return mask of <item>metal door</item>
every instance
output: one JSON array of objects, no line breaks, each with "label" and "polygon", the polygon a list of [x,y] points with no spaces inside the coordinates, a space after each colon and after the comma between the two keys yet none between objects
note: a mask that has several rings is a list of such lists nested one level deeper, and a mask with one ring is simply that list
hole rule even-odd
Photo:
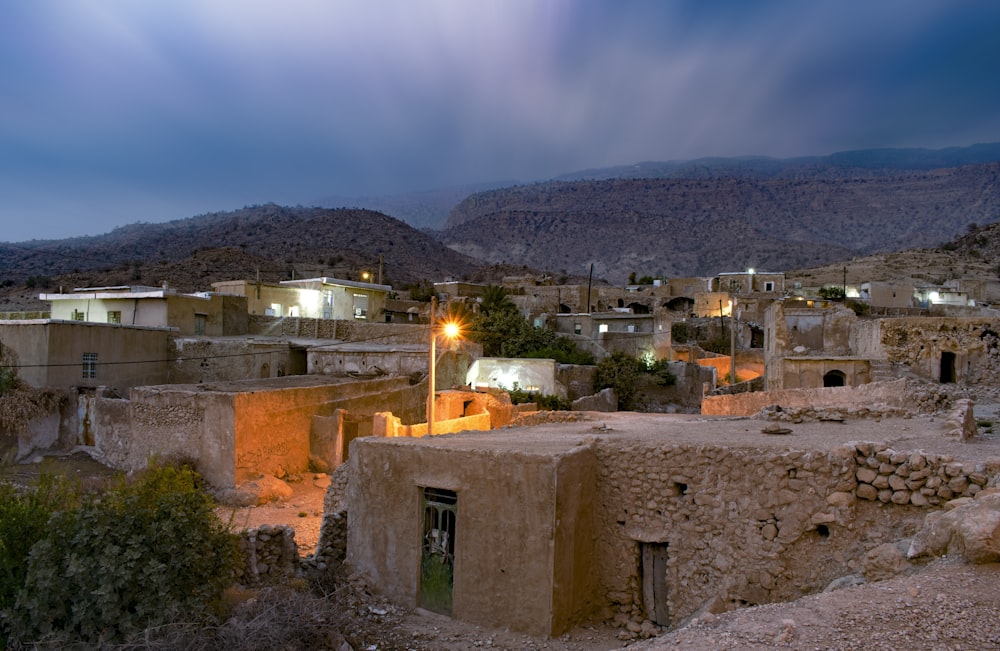
[{"label": "metal door", "polygon": [[421,607],[442,614],[451,615],[454,578],[454,557],[457,511],[457,493],[447,490],[428,487],[423,489],[422,528],[422,547],[419,603]]}]

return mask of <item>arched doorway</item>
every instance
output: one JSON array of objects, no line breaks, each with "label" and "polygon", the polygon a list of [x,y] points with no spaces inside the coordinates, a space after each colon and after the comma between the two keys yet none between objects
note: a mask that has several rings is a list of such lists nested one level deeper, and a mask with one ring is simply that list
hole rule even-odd
[{"label": "arched doorway", "polygon": [[832,370],[823,375],[823,387],[838,387],[845,386],[846,382],[846,376],[841,370]]},{"label": "arched doorway", "polygon": [[952,352],[944,351],[941,353],[940,368],[940,373],[939,377],[941,383],[952,383],[956,382],[955,371],[956,354]]}]

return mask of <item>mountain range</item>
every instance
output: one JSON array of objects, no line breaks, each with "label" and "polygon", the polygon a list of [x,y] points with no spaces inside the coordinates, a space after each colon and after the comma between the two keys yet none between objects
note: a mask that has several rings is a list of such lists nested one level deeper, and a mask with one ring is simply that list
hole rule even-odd
[{"label": "mountain range", "polygon": [[[545,271],[556,277],[586,277],[592,267],[595,278],[622,285],[630,275],[671,276],[708,275],[751,267],[774,271],[813,267],[876,253],[937,246],[960,237],[972,227],[1000,222],[1000,144],[941,150],[870,150],[799,159],[709,159],[676,163],[650,163],[581,172],[547,182],[487,189],[467,194],[456,189],[420,194],[414,203],[401,196],[381,199],[385,208],[399,213],[390,215],[358,205],[348,208],[261,205],[167,222],[130,224],[99,236],[0,244],[0,285],[9,290],[123,284],[170,284],[185,291],[204,290],[214,280],[258,277],[266,281],[321,275],[358,279],[363,269],[393,285],[450,279],[496,282],[502,274]],[[403,221],[407,210],[423,211],[423,227]],[[444,219],[433,215],[451,205]]]}]

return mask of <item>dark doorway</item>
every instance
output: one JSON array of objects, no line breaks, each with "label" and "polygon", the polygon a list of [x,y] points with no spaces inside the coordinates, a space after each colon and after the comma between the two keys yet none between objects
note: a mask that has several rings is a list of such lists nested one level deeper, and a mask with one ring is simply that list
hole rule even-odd
[{"label": "dark doorway", "polygon": [[940,383],[954,383],[956,380],[955,373],[956,357],[955,353],[946,351],[941,353],[940,368]]},{"label": "dark doorway", "polygon": [[841,387],[846,385],[846,376],[841,370],[833,370],[826,373],[823,377],[823,387]]},{"label": "dark doorway", "polygon": [[457,494],[453,491],[427,487],[423,489],[423,511],[422,548],[419,599],[421,607],[440,614],[451,616],[454,578],[454,560],[457,508]]},{"label": "dark doorway", "polygon": [[647,618],[661,626],[670,626],[668,600],[668,543],[641,543],[641,566],[643,597]]}]

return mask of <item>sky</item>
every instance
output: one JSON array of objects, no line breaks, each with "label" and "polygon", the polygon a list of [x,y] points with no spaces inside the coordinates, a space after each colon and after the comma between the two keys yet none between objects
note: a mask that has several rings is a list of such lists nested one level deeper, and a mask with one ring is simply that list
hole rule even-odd
[{"label": "sky", "polygon": [[991,0],[396,0],[0,0],[0,242],[100,234],[127,223],[164,221],[263,203],[314,205],[330,195],[357,197],[446,188],[485,181],[530,182],[584,169],[641,162],[752,155],[785,157],[878,147],[948,147],[1000,141],[1000,2]]}]

